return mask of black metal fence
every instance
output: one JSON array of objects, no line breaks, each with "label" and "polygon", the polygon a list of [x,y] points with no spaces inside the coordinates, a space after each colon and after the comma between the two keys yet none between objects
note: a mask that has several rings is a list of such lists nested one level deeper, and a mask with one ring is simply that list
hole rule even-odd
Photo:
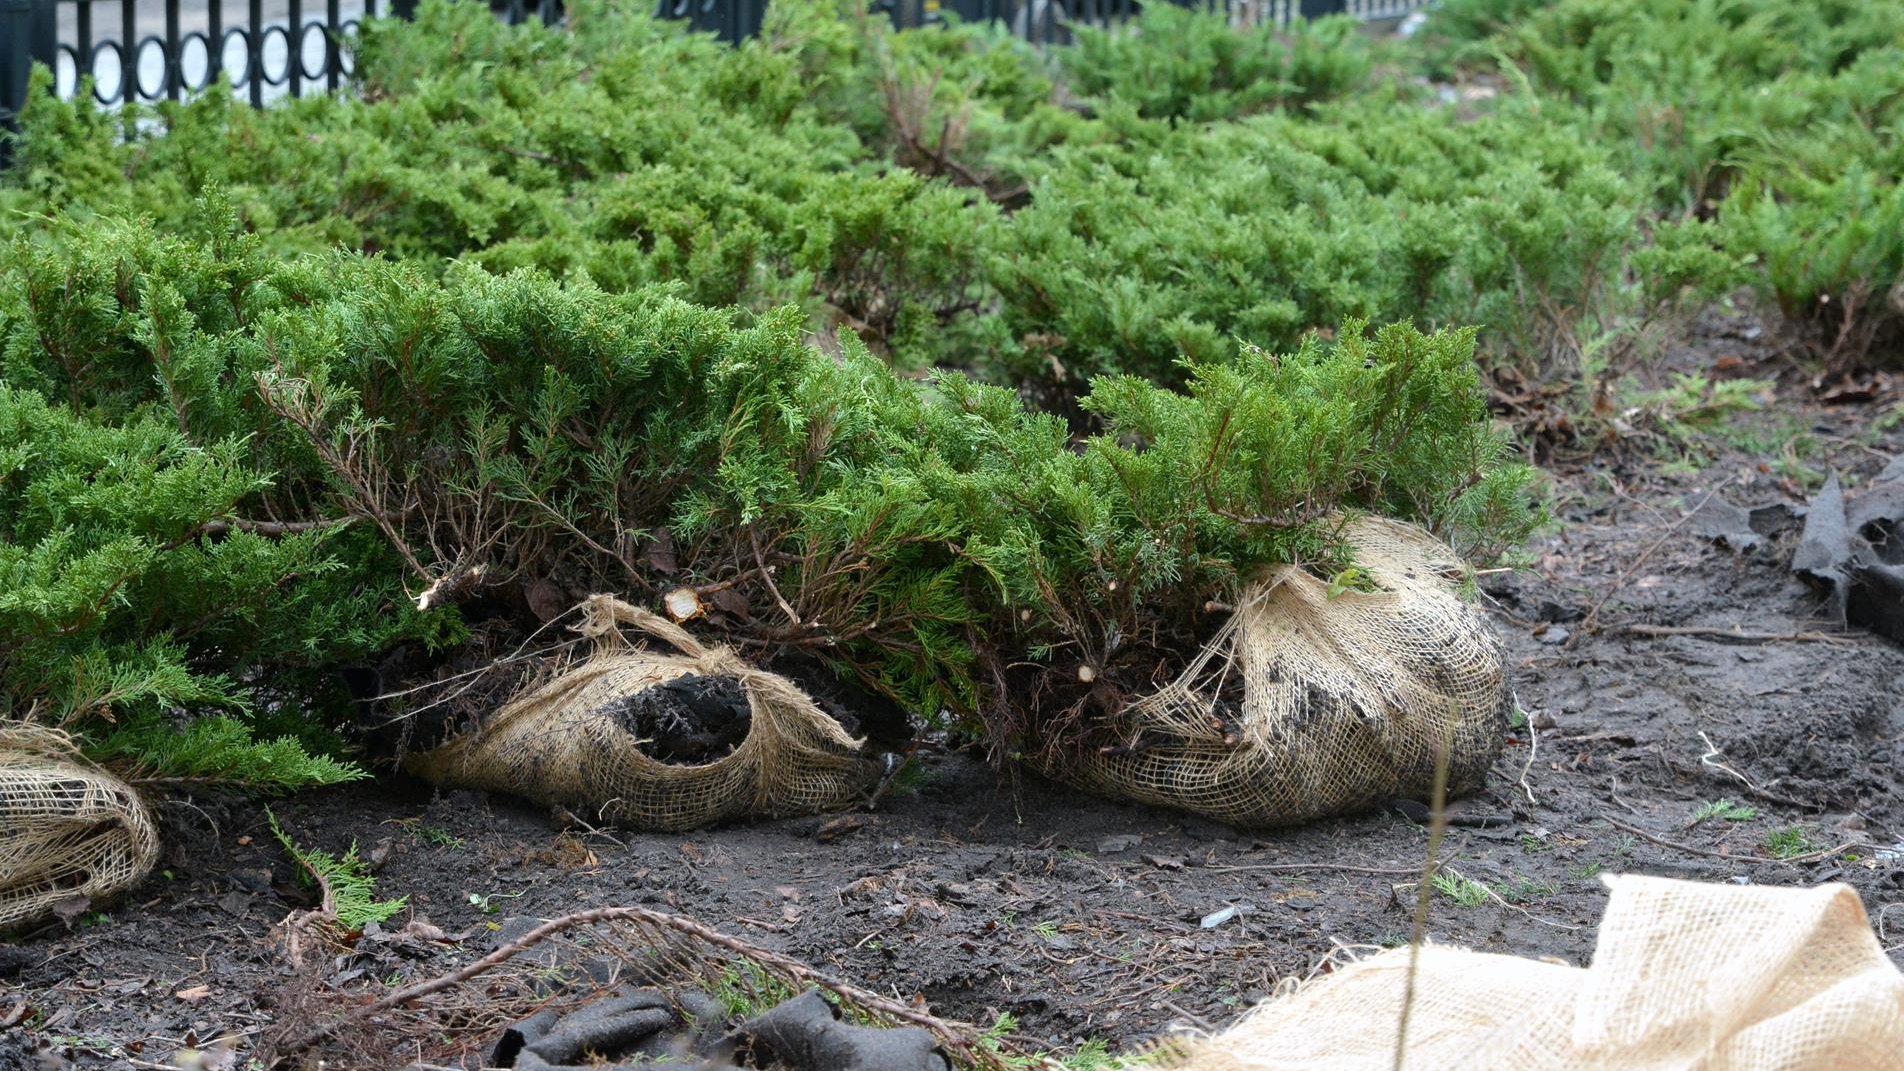
[{"label": "black metal fence", "polygon": [[[338,89],[353,73],[352,40],[363,20],[381,15],[411,16],[417,0],[199,0],[0,0],[0,129],[8,125],[25,99],[30,68],[35,62],[53,69],[59,95],[70,98],[90,78],[94,97],[103,105],[179,99],[201,92],[221,77],[256,106],[278,97]],[[1064,42],[1076,25],[1111,26],[1137,15],[1144,0],[880,0],[874,5],[902,28],[942,23],[949,13],[964,21],[1008,25],[1016,35],[1041,44]],[[1428,5],[1429,0],[1156,0],[1225,13],[1235,25],[1278,24],[1330,14],[1348,14],[1367,19],[1398,17]],[[759,33],[767,0],[658,0],[657,16],[686,20],[695,28],[734,42]],[[488,0],[495,14],[515,24],[535,17],[552,25],[562,20],[562,0]],[[6,142],[0,138],[0,163],[5,163]]]}]

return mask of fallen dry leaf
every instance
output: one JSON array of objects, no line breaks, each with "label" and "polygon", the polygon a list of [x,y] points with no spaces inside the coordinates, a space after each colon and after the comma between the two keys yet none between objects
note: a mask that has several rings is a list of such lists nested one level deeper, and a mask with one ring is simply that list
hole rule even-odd
[{"label": "fallen dry leaf", "polygon": [[563,615],[570,609],[571,603],[559,585],[547,578],[538,578],[528,585],[524,593],[525,600],[531,612],[540,622],[545,624]]},{"label": "fallen dry leaf", "polygon": [[209,997],[211,993],[211,988],[207,983],[178,990],[174,993],[175,997],[190,1004],[195,1004]]},{"label": "fallen dry leaf", "polygon": [[674,543],[670,531],[664,527],[656,530],[644,549],[644,557],[651,568],[664,575],[672,575],[680,571]]},{"label": "fallen dry leaf", "polygon": [[711,594],[708,599],[720,610],[735,617],[746,620],[751,618],[751,606],[745,597],[731,588],[723,588]]},{"label": "fallen dry leaf", "polygon": [[55,903],[51,910],[65,925],[69,930],[91,908],[90,898],[83,894],[74,894]]},{"label": "fallen dry leaf", "polygon": [[425,941],[438,942],[444,942],[452,940],[442,929],[421,918],[414,918],[400,931],[403,935]]},{"label": "fallen dry leaf", "polygon": [[856,816],[843,815],[824,824],[816,832],[816,838],[822,842],[830,842],[861,828],[864,822]]}]

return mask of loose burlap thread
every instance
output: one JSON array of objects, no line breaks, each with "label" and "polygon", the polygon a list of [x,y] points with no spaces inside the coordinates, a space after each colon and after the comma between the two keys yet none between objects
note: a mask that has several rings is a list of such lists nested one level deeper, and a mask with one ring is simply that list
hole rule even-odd
[{"label": "loose burlap thread", "polygon": [[157,857],[158,839],[152,817],[137,791],[120,779],[84,761],[67,735],[41,725],[0,721],[0,933],[36,924],[50,916],[56,906],[79,897],[97,904],[130,888],[144,877]]},{"label": "loose burlap thread", "polygon": [[[1394,797],[1426,798],[1432,787],[1439,752],[1447,746],[1451,792],[1476,788],[1499,751],[1512,702],[1500,642],[1483,616],[1460,598],[1455,584],[1464,571],[1451,549],[1423,529],[1387,519],[1363,516],[1344,527],[1355,561],[1373,590],[1339,589],[1295,566],[1281,566],[1246,591],[1227,624],[1172,683],[1126,706],[1116,741],[1048,761],[1052,773],[1092,792],[1190,811],[1245,828],[1285,825],[1368,808]],[[1218,717],[1221,695],[1234,692],[1240,677],[1242,710],[1232,723]]]},{"label": "loose burlap thread", "polygon": [[[1636,876],[1607,877],[1611,894],[1590,968],[1429,945],[1420,949],[1402,1067],[1415,1071],[1458,1067],[1482,1071],[1904,1071],[1904,976],[1886,959],[1855,890],[1837,882],[1812,888],[1743,887]],[[1161,1064],[1188,1071],[1392,1071],[1411,953],[1398,948],[1349,965],[1262,1005],[1225,1033],[1170,1045]]]},{"label": "loose burlap thread", "polygon": [[[790,680],[750,665],[725,648],[705,646],[678,624],[612,597],[597,595],[584,602],[579,632],[594,641],[594,653],[549,681],[511,700],[473,732],[409,759],[408,769],[437,784],[507,792],[547,804],[584,809],[597,820],[638,829],[683,831],[737,818],[819,813],[849,807],[868,787],[879,769],[855,738]],[[731,753],[703,765],[659,761],[641,748],[642,742],[604,711],[613,701],[688,674],[737,679],[746,694],[751,718],[746,735]],[[672,654],[630,643],[623,625],[670,645]]]}]

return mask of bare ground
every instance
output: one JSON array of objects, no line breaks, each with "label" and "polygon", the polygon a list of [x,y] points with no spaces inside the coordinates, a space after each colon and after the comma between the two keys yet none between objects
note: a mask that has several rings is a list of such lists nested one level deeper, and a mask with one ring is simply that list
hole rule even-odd
[{"label": "bare ground", "polygon": [[[343,1007],[464,964],[534,919],[606,904],[639,904],[674,910],[945,1016],[985,1022],[1009,1011],[1030,1040],[1061,1048],[1095,1036],[1129,1048],[1179,1024],[1225,1024],[1286,979],[1302,977],[1341,947],[1405,941],[1427,836],[1421,823],[1396,810],[1276,832],[1241,832],[1195,818],[1092,798],[1026,775],[1013,786],[964,753],[929,754],[924,784],[842,824],[811,818],[678,835],[589,833],[507,798],[450,794],[399,779],[306,794],[272,805],[299,843],[341,851],[353,841],[380,864],[380,893],[408,897],[408,910],[458,939],[337,953],[306,980],[324,1006]],[[1512,654],[1519,698],[1533,725],[1516,731],[1483,794],[1457,804],[1446,855],[1453,872],[1491,888],[1473,907],[1437,894],[1427,928],[1431,938],[1486,950],[1587,960],[1606,895],[1596,875],[1620,871],[1771,885],[1847,881],[1859,891],[1894,960],[1904,965],[1904,864],[1877,861],[1872,848],[1904,841],[1904,647],[1818,620],[1819,597],[1786,572],[1795,524],[1743,554],[1707,538],[1688,515],[1709,497],[1741,506],[1792,501],[1830,466],[1855,490],[1904,445],[1897,393],[1825,406],[1804,376],[1773,358],[1750,320],[1713,319],[1671,356],[1671,365],[1781,378],[1772,404],[1735,422],[1703,464],[1664,461],[1641,440],[1554,464],[1557,530],[1536,540],[1533,570],[1487,576],[1482,587]],[[242,1053],[279,1014],[292,987],[271,931],[291,911],[311,905],[254,801],[200,797],[166,802],[167,858],[127,904],[0,945],[0,1023],[23,1002],[19,1025],[0,1029],[0,1067],[160,1066],[176,1048],[236,1033]],[[475,1026],[433,1036],[415,1057],[444,1064],[490,1040]],[[1700,806],[1724,798],[1752,811],[1694,821]],[[1232,905],[1237,917],[1207,930],[1199,920]]]}]

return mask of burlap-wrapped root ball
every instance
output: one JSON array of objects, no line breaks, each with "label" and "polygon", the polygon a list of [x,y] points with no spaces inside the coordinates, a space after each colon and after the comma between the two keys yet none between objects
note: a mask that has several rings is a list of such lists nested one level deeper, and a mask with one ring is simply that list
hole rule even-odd
[{"label": "burlap-wrapped root ball", "polygon": [[1395,1067],[1494,1071],[1904,1071],[1904,976],[1887,956],[1856,889],[1843,883],[1790,887],[1696,883],[1642,875],[1601,876],[1611,891],[1588,966],[1474,951],[1428,942],[1346,962],[1264,1002],[1239,1022],[1215,1036],[1170,1038],[1147,1064],[1158,1071],[1390,1071]]},{"label": "burlap-wrapped root ball", "polygon": [[1370,808],[1394,797],[1425,799],[1432,788],[1438,750],[1448,742],[1451,793],[1472,790],[1498,754],[1512,701],[1499,640],[1484,617],[1457,594],[1461,565],[1448,547],[1420,528],[1376,517],[1354,520],[1346,532],[1369,589],[1330,591],[1330,583],[1293,566],[1280,567],[1246,592],[1228,624],[1173,683],[1128,705],[1119,725],[1083,749],[1051,761],[1049,773],[1100,794],[1191,811],[1244,828],[1286,825]]},{"label": "burlap-wrapped root ball", "polygon": [[[594,820],[646,830],[683,831],[733,819],[819,813],[851,806],[871,788],[884,767],[852,734],[788,679],[750,665],[726,649],[704,647],[686,630],[655,614],[609,597],[595,595],[585,605],[580,630],[595,641],[594,653],[551,680],[512,699],[476,730],[408,760],[409,770],[437,784],[500,791],[575,810]],[[622,625],[668,643],[678,653],[666,653],[630,642]],[[731,749],[709,761],[684,761],[680,756],[719,753],[723,734],[732,734]]]},{"label": "burlap-wrapped root ball", "polygon": [[152,817],[138,793],[125,782],[85,762],[64,733],[28,723],[0,721],[0,934],[47,920],[57,905],[81,896],[95,905],[126,891],[144,878],[157,856],[158,840]]}]

